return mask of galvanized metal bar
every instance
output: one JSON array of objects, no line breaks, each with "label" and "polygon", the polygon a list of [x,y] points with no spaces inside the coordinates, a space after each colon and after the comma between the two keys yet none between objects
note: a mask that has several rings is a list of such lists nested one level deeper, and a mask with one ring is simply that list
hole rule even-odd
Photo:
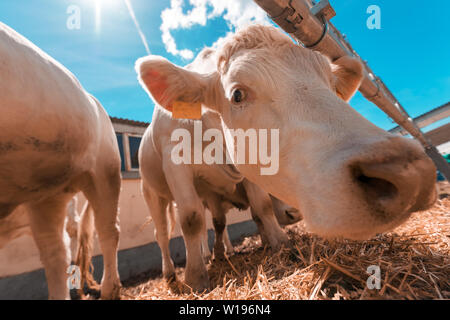
[{"label": "galvanized metal bar", "polygon": [[[414,123],[420,128],[422,128],[441,120],[446,118],[450,118],[450,101],[440,106],[427,112],[413,119]],[[399,125],[389,130],[389,132],[394,133],[399,133],[403,135],[409,134],[403,130]],[[449,138],[450,140],[450,135]]]},{"label": "galvanized metal bar", "polygon": [[324,24],[323,20],[328,16],[333,16],[328,0],[323,0],[314,6],[312,2],[305,0],[254,0],[260,7],[268,13],[269,17],[285,31],[295,38],[306,47],[311,47],[327,56],[333,61],[343,56],[348,55],[359,58],[363,63],[365,67],[363,80],[359,90],[365,98],[372,102],[387,114],[394,121],[402,127],[421,143],[427,151],[437,167],[450,182],[450,167],[441,155],[442,162],[436,154],[437,150],[426,138],[421,131],[415,124],[401,105],[390,91],[371,69],[366,62],[362,60],[356,52],[335,27],[328,20],[329,27],[325,35],[324,33]]}]

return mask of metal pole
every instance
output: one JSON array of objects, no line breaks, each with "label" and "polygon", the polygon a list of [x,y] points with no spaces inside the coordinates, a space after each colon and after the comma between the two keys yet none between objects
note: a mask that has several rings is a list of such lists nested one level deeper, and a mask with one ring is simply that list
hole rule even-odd
[{"label": "metal pole", "polygon": [[421,143],[441,173],[450,181],[450,166],[423,134],[408,115],[405,110],[383,83],[353,49],[340,33],[328,20],[334,17],[335,13],[328,0],[323,0],[314,5],[310,2],[305,0],[253,0],[268,13],[269,17],[285,31],[290,34],[306,47],[320,52],[327,56],[333,61],[345,55],[357,57],[364,63],[364,77],[359,90],[364,97],[376,105]]}]

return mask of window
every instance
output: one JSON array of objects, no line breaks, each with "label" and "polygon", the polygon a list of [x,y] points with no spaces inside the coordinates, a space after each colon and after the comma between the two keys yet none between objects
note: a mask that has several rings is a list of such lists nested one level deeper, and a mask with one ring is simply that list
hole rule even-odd
[{"label": "window", "polygon": [[118,133],[116,135],[119,149],[121,161],[121,171],[125,171],[125,162],[124,153],[123,138],[122,134]]},{"label": "window", "polygon": [[129,136],[129,140],[130,160],[130,165],[131,169],[139,169],[138,153],[140,144],[142,138],[140,137],[133,136]]},{"label": "window", "polygon": [[139,165],[138,154],[142,136],[134,134],[130,134],[125,132],[116,132],[116,136],[120,155],[121,159],[121,169],[122,173],[138,173]]}]

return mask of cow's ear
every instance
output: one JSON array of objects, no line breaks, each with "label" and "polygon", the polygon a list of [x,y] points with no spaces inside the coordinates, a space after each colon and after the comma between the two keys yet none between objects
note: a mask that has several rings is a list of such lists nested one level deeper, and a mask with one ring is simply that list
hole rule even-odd
[{"label": "cow's ear", "polygon": [[172,112],[174,107],[181,103],[184,108],[192,104],[192,108],[198,108],[200,104],[212,104],[213,97],[211,97],[212,75],[205,75],[182,68],[175,65],[163,58],[158,56],[149,56],[138,59],[136,63],[136,70],[140,83],[149,94],[159,105]]},{"label": "cow's ear", "polygon": [[337,95],[343,100],[348,102],[359,88],[363,79],[363,67],[361,63],[357,59],[347,56],[343,56],[332,63],[332,70],[334,78],[334,82]]}]

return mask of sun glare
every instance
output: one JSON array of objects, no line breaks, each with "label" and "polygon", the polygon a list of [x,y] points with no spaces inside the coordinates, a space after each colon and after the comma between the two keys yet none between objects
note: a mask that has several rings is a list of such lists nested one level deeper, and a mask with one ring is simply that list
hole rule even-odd
[{"label": "sun glare", "polygon": [[100,32],[101,31],[102,21],[102,17],[105,10],[105,9],[117,7],[119,3],[124,0],[95,0],[93,1],[95,13],[95,24],[96,32]]},{"label": "sun glare", "polygon": [[103,0],[95,0],[95,20],[96,32],[100,32],[101,26],[101,16],[102,4]]}]

